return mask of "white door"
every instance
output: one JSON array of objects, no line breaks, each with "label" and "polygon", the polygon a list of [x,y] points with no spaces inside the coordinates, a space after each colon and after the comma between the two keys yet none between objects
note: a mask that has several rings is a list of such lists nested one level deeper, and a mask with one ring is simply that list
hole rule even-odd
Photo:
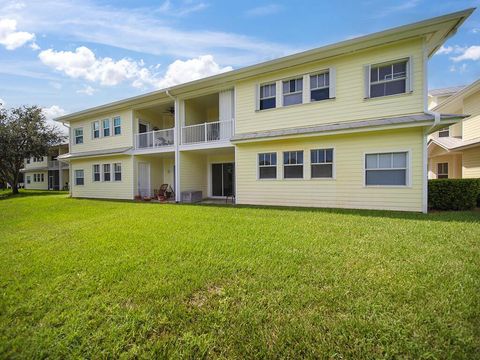
[{"label": "white door", "polygon": [[138,191],[139,195],[144,196],[151,196],[150,183],[150,165],[149,163],[139,162],[138,165]]}]

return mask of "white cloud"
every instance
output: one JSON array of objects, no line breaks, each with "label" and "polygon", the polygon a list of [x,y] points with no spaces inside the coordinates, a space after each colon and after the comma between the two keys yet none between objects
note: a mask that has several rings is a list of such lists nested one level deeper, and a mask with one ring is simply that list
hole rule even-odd
[{"label": "white cloud", "polygon": [[455,49],[451,46],[445,46],[443,45],[437,50],[436,55],[449,54]]},{"label": "white cloud", "polygon": [[32,50],[36,51],[40,50],[40,46],[34,42],[33,42],[29,45]]},{"label": "white cloud", "polygon": [[284,9],[281,5],[275,4],[269,4],[265,5],[252,8],[246,11],[246,15],[249,16],[255,17],[256,16],[264,16],[274,14],[279,12]]},{"label": "white cloud", "polygon": [[454,62],[458,62],[467,60],[471,60],[475,61],[480,59],[480,46],[474,45],[463,49],[463,51],[457,56],[451,58]]},{"label": "white cloud", "polygon": [[13,50],[24,45],[29,42],[34,40],[35,34],[27,32],[21,31],[17,31],[17,21],[13,19],[0,19],[0,44],[4,46],[8,50]]},{"label": "white cloud", "polygon": [[84,88],[77,90],[76,92],[80,94],[84,94],[89,96],[93,95],[96,91],[96,89],[95,89],[89,85],[85,85]]},{"label": "white cloud", "polygon": [[52,105],[52,106],[44,108],[42,108],[42,112],[44,115],[48,124],[54,126],[60,130],[63,134],[68,134],[68,128],[61,124],[53,120],[54,119],[56,118],[67,114],[67,112],[62,108],[57,105]]},{"label": "white cloud", "polygon": [[[159,65],[146,67],[143,60],[137,61],[125,58],[117,61],[110,58],[98,58],[89,48],[82,46],[73,51],[57,51],[50,49],[40,52],[39,57],[44,64],[72,78],[82,79],[100,84],[104,86],[114,86],[126,81],[136,88],[142,88],[152,86],[158,88],[162,88],[232,70],[230,66],[222,67],[215,62],[213,56],[209,55],[200,56],[196,58],[183,61],[177,60],[168,66],[164,76],[158,74]],[[93,89],[89,90],[83,89],[82,93],[92,95]]]},{"label": "white cloud", "polygon": [[466,63],[464,63],[462,64],[457,66],[455,65],[451,65],[449,69],[451,73],[452,72],[457,72],[461,74],[465,73],[467,71],[467,67],[468,67]]}]

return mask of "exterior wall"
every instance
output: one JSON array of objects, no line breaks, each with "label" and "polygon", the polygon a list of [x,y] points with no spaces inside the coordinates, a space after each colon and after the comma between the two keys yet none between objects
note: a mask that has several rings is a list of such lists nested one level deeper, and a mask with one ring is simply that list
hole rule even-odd
[{"label": "exterior wall", "polygon": [[[101,198],[122,199],[133,199],[133,180],[134,176],[133,161],[133,157],[122,155],[117,156],[101,157],[84,159],[72,160],[70,168],[71,169],[70,180],[71,193],[73,197]],[[106,163],[111,164],[111,175],[113,181],[113,163],[122,163],[122,181],[115,181],[103,182],[103,175],[100,182],[93,182],[93,164],[99,164],[101,166]],[[75,185],[75,169],[84,169],[84,185]]]},{"label": "exterior wall", "polygon": [[220,154],[213,153],[208,155],[207,156],[207,170],[208,190],[208,197],[212,197],[212,164],[221,163],[235,163],[235,154],[234,149],[232,149],[226,153]]},{"label": "exterior wall", "polygon": [[472,116],[467,119],[463,121],[463,139],[468,140],[478,138],[480,138],[480,92],[477,92],[464,99],[464,113]]},{"label": "exterior wall", "polygon": [[[391,45],[363,51],[353,54],[316,62],[301,66],[293,67],[277,72],[273,72],[247,80],[239,81],[236,85],[236,133],[245,133],[265,130],[296,127],[383,117],[397,116],[414,113],[424,112],[423,81],[423,40],[411,40]],[[336,98],[315,102],[259,111],[255,111],[256,86],[262,83],[284,79],[325,69],[334,67],[336,71]],[[374,64],[409,57],[413,57],[413,92],[379,98],[365,99],[364,65]]]},{"label": "exterior wall", "polygon": [[205,155],[189,151],[182,151],[180,154],[180,191],[194,191],[192,190],[202,191],[202,197],[208,197],[208,183],[207,162],[207,158]]},{"label": "exterior wall", "polygon": [[33,170],[41,168],[45,168],[48,167],[48,156],[43,156],[43,161],[41,162],[34,162],[32,157],[31,159],[30,157],[30,164],[26,164],[28,163],[25,161],[24,162],[24,169],[27,170]]},{"label": "exterior wall", "polygon": [[[82,120],[74,121],[70,123],[70,153],[75,153],[91,151],[112,149],[133,146],[133,130],[132,111],[128,110],[124,110],[116,113],[103,114],[96,117]],[[121,135],[113,135],[113,118],[120,115],[121,119]],[[110,131],[112,135],[104,138],[102,131],[102,119],[110,118]],[[83,127],[83,144],[75,144],[74,129],[78,128]],[[101,137],[93,140],[92,127],[92,123],[99,120]]]},{"label": "exterior wall", "polygon": [[432,157],[429,159],[428,170],[429,168],[428,175],[428,179],[437,179],[438,165],[440,163],[448,163],[448,178],[455,179],[462,178],[462,154],[451,154],[449,155],[445,155]]},{"label": "exterior wall", "polygon": [[71,185],[70,183],[69,170],[67,169],[64,169],[59,171],[62,171],[62,182],[60,185],[60,190],[63,190],[66,186],[70,186]]},{"label": "exterior wall", "polygon": [[[24,183],[25,189],[34,190],[48,190],[48,171],[29,171],[24,173]],[[44,181],[42,182],[34,182],[34,174],[44,174]],[[30,176],[30,180],[31,180],[30,184],[27,184],[27,176]]]},{"label": "exterior wall", "polygon": [[[422,211],[423,167],[422,153],[423,147],[423,139],[422,128],[353,134],[268,142],[243,144],[237,146],[236,157],[237,182],[236,195],[237,203],[242,204],[348,208],[381,209],[413,211]],[[390,152],[392,151],[409,151],[410,176],[410,185],[406,187],[364,187],[364,152]],[[304,179],[270,180],[257,180],[257,162],[258,152],[277,152],[277,174],[281,176],[283,169],[281,165],[283,156],[282,151],[304,150]],[[334,179],[310,179],[310,149],[327,148],[334,147]]]},{"label": "exterior wall", "polygon": [[464,150],[462,155],[463,161],[462,174],[464,178],[480,178],[480,147]]}]

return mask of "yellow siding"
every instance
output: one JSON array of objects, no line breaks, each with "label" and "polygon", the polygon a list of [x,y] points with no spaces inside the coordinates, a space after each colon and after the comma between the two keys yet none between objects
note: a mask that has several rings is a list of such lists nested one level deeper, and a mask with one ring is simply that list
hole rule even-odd
[{"label": "yellow siding", "polygon": [[[87,159],[71,160],[71,192],[73,197],[103,198],[120,199],[133,199],[133,179],[134,175],[133,160],[132,156],[121,156],[102,157]],[[111,175],[113,181],[113,163],[122,163],[122,181],[97,182],[93,182],[93,164],[101,164],[111,164]],[[75,169],[84,169],[84,185],[75,186]]]},{"label": "yellow siding", "polygon": [[472,116],[467,119],[463,120],[463,139],[468,140],[478,138],[480,138],[480,92],[477,92],[464,99],[464,113]]},{"label": "yellow siding", "polygon": [[[282,128],[288,128],[363,119],[385,117],[423,112],[424,108],[423,87],[423,44],[421,40],[411,40],[409,41],[343,56],[267,74],[247,80],[241,81],[236,84],[236,133],[243,133]],[[336,71],[336,99],[332,99],[316,102],[260,111],[255,111],[256,84],[279,80],[328,68],[335,67]],[[409,93],[374,99],[364,99],[365,94],[364,75],[364,65],[379,63],[408,57],[413,56],[413,92]]]},{"label": "yellow siding", "polygon": [[180,152],[180,191],[194,191],[192,190],[202,191],[202,197],[208,197],[207,160],[206,155],[186,151]]},{"label": "yellow siding", "polygon": [[480,178],[480,147],[464,150],[462,154],[463,162],[463,178]]},{"label": "yellow siding", "polygon": [[24,162],[24,169],[27,170],[33,170],[44,167],[45,169],[48,165],[48,157],[46,156],[44,156],[42,162],[34,162],[32,157],[31,159],[30,157],[30,164],[26,164],[28,163],[25,161]]},{"label": "yellow siding", "polygon": [[[129,147],[133,146],[132,111],[128,110],[125,110],[120,112],[100,115],[94,118],[90,118],[83,120],[75,121],[70,123],[71,130],[70,139],[71,144],[69,152],[74,153],[101,150]],[[102,137],[102,119],[110,118],[110,131],[112,135],[108,137]],[[113,118],[120,115],[121,119],[121,135],[113,135]],[[83,144],[75,144],[74,129],[78,128],[83,127]],[[93,140],[92,129],[92,123],[99,120],[101,137]]]},{"label": "yellow siding", "polygon": [[429,159],[429,166],[428,179],[437,179],[438,165],[440,163],[448,163],[448,177],[454,179],[462,177],[462,157],[460,154],[454,155],[456,154],[449,154],[451,155],[436,156]]},{"label": "yellow siding", "polygon": [[[24,172],[24,179],[25,189],[34,190],[48,190],[48,171],[32,171],[28,172]],[[34,182],[34,174],[43,174],[44,176],[44,181],[42,182]],[[27,176],[30,176],[31,183],[27,185]]]},{"label": "yellow siding", "polygon": [[[320,207],[382,209],[413,211],[422,211],[422,192],[423,174],[422,159],[423,140],[422,129],[416,129],[377,132],[290,140],[243,144],[237,147],[236,162],[237,178],[236,198],[238,204],[245,204]],[[410,187],[364,187],[364,152],[390,152],[392,151],[410,151],[411,156]],[[305,179],[296,180],[257,180],[257,154],[261,152],[277,152],[278,171],[281,175],[282,151],[304,150]],[[329,148],[335,148],[336,179],[310,179],[310,149]]]}]

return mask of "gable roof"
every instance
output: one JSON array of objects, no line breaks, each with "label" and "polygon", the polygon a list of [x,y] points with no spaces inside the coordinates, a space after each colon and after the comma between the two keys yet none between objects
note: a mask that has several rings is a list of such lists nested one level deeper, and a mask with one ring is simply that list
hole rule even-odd
[{"label": "gable roof", "polygon": [[476,8],[470,8],[464,10],[394,28],[320,47],[268,61],[220,74],[189,82],[137,96],[95,107],[59,117],[54,120],[61,122],[67,122],[96,113],[111,111],[129,106],[138,105],[152,100],[168,99],[170,95],[178,95],[213,86],[230,85],[235,81],[255,76],[266,72],[273,71],[314,61],[333,57],[403,40],[421,37],[426,38],[425,49],[429,57],[433,55],[444,42],[456,32],[458,28],[471,14]]},{"label": "gable roof", "polygon": [[460,91],[466,87],[466,85],[459,85],[461,86],[456,86],[443,88],[435,89],[429,91],[429,96],[450,96]]},{"label": "gable roof", "polygon": [[435,144],[448,151],[455,151],[460,150],[471,147],[480,146],[480,138],[478,138],[467,140],[463,140],[459,138],[449,137],[442,138],[434,138],[430,139],[428,145]]},{"label": "gable roof", "polygon": [[445,111],[445,109],[451,109],[456,106],[460,106],[462,101],[467,97],[480,90],[480,79],[479,79],[464,88],[442,102],[432,109],[432,111],[436,111],[438,112]]}]

